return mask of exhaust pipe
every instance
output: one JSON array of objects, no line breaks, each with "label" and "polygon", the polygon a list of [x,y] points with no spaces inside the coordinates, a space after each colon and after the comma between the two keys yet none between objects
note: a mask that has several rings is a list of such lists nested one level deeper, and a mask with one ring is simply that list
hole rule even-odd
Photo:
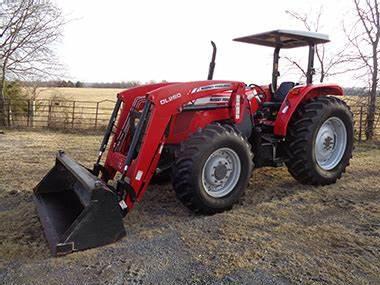
[{"label": "exhaust pipe", "polygon": [[112,243],[121,238],[126,234],[123,224],[122,215],[117,196],[103,181],[99,179],[86,169],[73,160],[62,151],[59,151],[56,157],[56,164],[35,188],[33,197],[43,229],[50,248],[53,255],[64,255],[72,252]]},{"label": "exhaust pipe", "polygon": [[213,78],[214,71],[215,67],[215,62],[217,49],[216,45],[212,40],[211,43],[213,49],[211,61],[209,65],[209,71],[208,75],[207,80],[212,80]]}]

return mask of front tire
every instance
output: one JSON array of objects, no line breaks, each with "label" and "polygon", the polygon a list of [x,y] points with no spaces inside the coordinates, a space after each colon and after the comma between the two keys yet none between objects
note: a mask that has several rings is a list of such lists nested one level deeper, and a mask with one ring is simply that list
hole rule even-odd
[{"label": "front tire", "polygon": [[176,160],[173,169],[173,187],[179,200],[186,206],[194,212],[206,214],[212,214],[231,209],[233,205],[239,200],[248,184],[253,167],[253,156],[248,142],[238,131],[229,125],[212,124],[194,134],[186,141],[182,145],[176,156]]},{"label": "front tire", "polygon": [[344,101],[334,97],[317,97],[303,104],[294,115],[288,128],[288,133],[286,139],[287,150],[289,157],[286,164],[291,175],[297,180],[304,184],[317,185],[327,185],[335,183],[340,178],[348,165],[352,156],[353,144],[353,117],[351,111]]}]

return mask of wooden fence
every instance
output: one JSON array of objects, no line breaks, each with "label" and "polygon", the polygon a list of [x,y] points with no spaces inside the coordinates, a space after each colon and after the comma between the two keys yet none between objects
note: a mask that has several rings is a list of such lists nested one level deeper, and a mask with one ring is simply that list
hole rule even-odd
[{"label": "wooden fence", "polygon": [[[7,118],[7,123],[8,127],[52,128],[53,129],[85,129],[100,130],[105,128],[113,109],[115,102],[111,100],[103,100],[98,102],[90,101],[56,100],[39,99],[37,100],[10,100],[6,102]],[[360,141],[365,140],[366,120],[366,116],[367,108],[365,104],[360,104],[356,101],[351,101],[348,95],[347,100],[354,115],[355,125],[355,137]],[[380,108],[377,108],[375,119],[375,137],[380,140]]]}]

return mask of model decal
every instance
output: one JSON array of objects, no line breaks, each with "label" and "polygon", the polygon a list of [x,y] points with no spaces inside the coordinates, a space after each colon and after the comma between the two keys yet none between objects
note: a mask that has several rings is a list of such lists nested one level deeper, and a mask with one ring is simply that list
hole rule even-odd
[{"label": "model decal", "polygon": [[195,88],[191,91],[191,95],[192,94],[204,91],[220,89],[224,89],[232,87],[232,84],[230,83],[221,83],[217,84],[214,84],[200,87],[196,88]]},{"label": "model decal", "polygon": [[160,100],[160,104],[163,105],[171,102],[172,101],[176,100],[182,97],[182,94],[181,93],[177,93],[177,94],[172,95],[166,98]]}]

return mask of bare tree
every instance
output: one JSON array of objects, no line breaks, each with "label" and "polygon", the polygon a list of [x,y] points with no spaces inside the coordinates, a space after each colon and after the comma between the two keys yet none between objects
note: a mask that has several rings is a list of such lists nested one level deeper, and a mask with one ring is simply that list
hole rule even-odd
[{"label": "bare tree", "polygon": [[7,80],[24,80],[50,76],[56,72],[60,67],[54,53],[54,45],[60,38],[62,34],[62,27],[65,23],[62,11],[54,4],[49,0],[0,0],[0,125],[5,125],[5,88]]},{"label": "bare tree", "polygon": [[[340,69],[344,64],[348,62],[348,58],[345,56],[346,45],[334,53],[329,53],[326,48],[324,44],[316,46],[316,55],[318,64],[317,73],[319,76],[319,82],[322,83],[326,78],[344,73],[348,71],[347,69]],[[323,8],[322,5],[315,15],[306,14],[302,14],[295,11],[291,11],[289,10],[285,11],[287,14],[302,24],[308,31],[313,32],[319,32],[321,28],[321,21],[323,14]],[[296,60],[289,57],[285,57],[291,64],[301,71],[304,77],[306,77],[306,71]]]},{"label": "bare tree", "polygon": [[349,31],[346,30],[346,34],[352,47],[352,53],[349,59],[357,65],[357,71],[361,71],[356,74],[356,79],[365,79],[368,83],[369,91],[367,116],[366,120],[367,124],[366,129],[366,136],[367,140],[373,139],[376,107],[376,100],[379,76],[379,58],[380,52],[379,48],[380,34],[380,13],[379,0],[353,0],[357,19],[354,23]]}]

